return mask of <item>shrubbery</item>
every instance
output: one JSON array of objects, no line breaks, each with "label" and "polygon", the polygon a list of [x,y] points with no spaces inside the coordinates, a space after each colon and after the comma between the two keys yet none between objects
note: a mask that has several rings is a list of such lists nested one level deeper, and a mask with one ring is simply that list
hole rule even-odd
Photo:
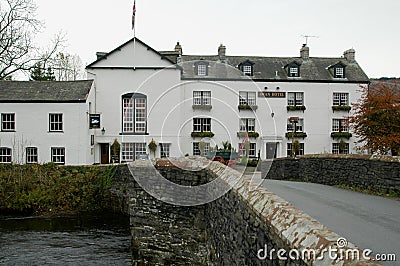
[{"label": "shrubbery", "polygon": [[7,212],[36,214],[49,214],[74,213],[86,211],[94,211],[102,209],[104,205],[104,200],[108,195],[116,169],[115,167],[80,167],[58,166],[53,163],[49,163],[44,165],[26,165],[0,164],[0,212]]}]

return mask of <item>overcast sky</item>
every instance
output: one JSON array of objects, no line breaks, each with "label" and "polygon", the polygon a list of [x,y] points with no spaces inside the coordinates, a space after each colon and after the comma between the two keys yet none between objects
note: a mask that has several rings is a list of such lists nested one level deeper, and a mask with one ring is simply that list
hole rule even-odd
[{"label": "overcast sky", "polygon": [[[241,0],[136,0],[136,36],[156,50],[172,50],[178,40],[182,44],[184,54],[216,54],[219,44],[223,43],[227,48],[227,55],[294,56],[299,56],[300,47],[305,41],[302,35],[319,36],[314,38],[309,38],[310,56],[323,57],[341,57],[344,51],[351,48],[356,49],[356,59],[369,77],[399,77],[400,47],[399,49],[400,0],[337,0],[333,1],[321,0]],[[67,51],[79,55],[85,65],[95,60],[95,52],[100,51],[108,52],[132,38],[131,20],[133,0],[70,0],[66,1],[36,0],[39,18],[45,22],[46,28],[39,36],[38,42],[44,46],[60,29],[67,33],[68,45]]]}]

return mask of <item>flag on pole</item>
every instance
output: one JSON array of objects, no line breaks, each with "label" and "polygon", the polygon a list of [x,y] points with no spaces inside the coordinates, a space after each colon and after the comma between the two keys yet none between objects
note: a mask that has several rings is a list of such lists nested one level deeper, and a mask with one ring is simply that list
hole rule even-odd
[{"label": "flag on pole", "polygon": [[132,19],[132,29],[134,29],[135,24],[135,20],[136,6],[136,0],[134,2],[133,8]]}]

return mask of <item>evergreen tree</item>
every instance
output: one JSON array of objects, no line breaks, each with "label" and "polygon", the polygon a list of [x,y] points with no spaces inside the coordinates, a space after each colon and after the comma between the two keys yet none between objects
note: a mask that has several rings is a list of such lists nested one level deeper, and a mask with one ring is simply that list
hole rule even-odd
[{"label": "evergreen tree", "polygon": [[32,67],[30,79],[34,81],[41,81],[46,80],[44,71],[43,70],[41,63],[36,63],[33,68]]}]

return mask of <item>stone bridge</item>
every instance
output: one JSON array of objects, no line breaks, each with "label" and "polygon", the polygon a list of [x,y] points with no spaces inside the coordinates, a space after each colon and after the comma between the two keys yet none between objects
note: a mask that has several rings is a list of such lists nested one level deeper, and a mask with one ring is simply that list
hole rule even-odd
[{"label": "stone bridge", "polygon": [[[119,165],[117,179],[112,188],[113,208],[129,214],[132,238],[132,265],[381,265],[362,257],[362,251],[350,243],[341,249],[337,241],[341,237],[306,214],[298,210],[292,205],[270,192],[253,179],[219,163],[200,158],[183,158],[153,161],[139,161],[126,165]],[[350,255],[359,252],[360,257]]]}]

